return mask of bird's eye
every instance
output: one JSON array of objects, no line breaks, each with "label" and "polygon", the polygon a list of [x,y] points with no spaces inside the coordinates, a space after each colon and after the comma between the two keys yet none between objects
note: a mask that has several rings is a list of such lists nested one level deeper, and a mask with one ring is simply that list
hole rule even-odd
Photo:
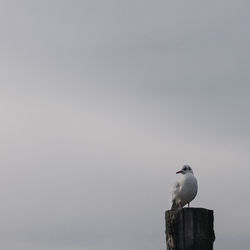
[{"label": "bird's eye", "polygon": [[187,169],[187,167],[184,167],[183,170],[186,171]]}]

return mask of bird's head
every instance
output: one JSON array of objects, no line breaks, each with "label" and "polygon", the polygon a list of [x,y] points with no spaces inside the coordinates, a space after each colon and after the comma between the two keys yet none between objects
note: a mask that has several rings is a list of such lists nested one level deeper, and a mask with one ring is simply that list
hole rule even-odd
[{"label": "bird's head", "polygon": [[184,165],[181,170],[176,172],[176,174],[182,173],[180,174],[183,174],[192,173],[193,175],[193,172],[190,166],[188,165]]}]

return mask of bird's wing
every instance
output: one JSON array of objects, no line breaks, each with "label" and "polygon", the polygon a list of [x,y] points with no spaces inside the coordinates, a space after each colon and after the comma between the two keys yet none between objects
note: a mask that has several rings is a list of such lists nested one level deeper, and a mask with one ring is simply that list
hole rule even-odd
[{"label": "bird's wing", "polygon": [[172,200],[173,202],[176,198],[180,190],[180,183],[178,182],[176,182],[173,188],[172,195]]},{"label": "bird's wing", "polygon": [[180,188],[180,183],[178,182],[177,181],[173,188],[172,195],[172,205],[171,210],[177,210],[178,208],[178,202],[177,204],[176,199],[178,195]]}]

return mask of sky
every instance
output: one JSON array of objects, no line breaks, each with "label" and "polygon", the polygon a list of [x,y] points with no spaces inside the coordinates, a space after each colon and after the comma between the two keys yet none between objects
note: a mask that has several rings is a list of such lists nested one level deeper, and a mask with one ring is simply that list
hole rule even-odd
[{"label": "sky", "polygon": [[175,172],[185,164],[190,164],[198,180],[199,192],[191,206],[212,209],[215,215],[215,250],[249,249],[250,214],[247,209],[250,205],[249,193],[250,112],[250,50],[250,2],[241,0],[200,1],[138,0],[81,0],[40,0],[34,1],[0,0],[0,56],[0,139],[0,243],[3,249],[14,250],[162,250],[166,249],[164,212],[171,207],[171,190],[177,178]]}]

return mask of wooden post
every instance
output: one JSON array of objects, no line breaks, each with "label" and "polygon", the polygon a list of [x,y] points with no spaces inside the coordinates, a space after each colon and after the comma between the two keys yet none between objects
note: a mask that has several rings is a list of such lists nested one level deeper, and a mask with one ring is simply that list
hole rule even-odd
[{"label": "wooden post", "polygon": [[210,210],[202,208],[183,208],[176,211],[171,210],[165,211],[166,233],[167,249],[170,250],[213,250],[213,244],[215,237],[213,226],[214,219],[213,214],[213,210]]}]

